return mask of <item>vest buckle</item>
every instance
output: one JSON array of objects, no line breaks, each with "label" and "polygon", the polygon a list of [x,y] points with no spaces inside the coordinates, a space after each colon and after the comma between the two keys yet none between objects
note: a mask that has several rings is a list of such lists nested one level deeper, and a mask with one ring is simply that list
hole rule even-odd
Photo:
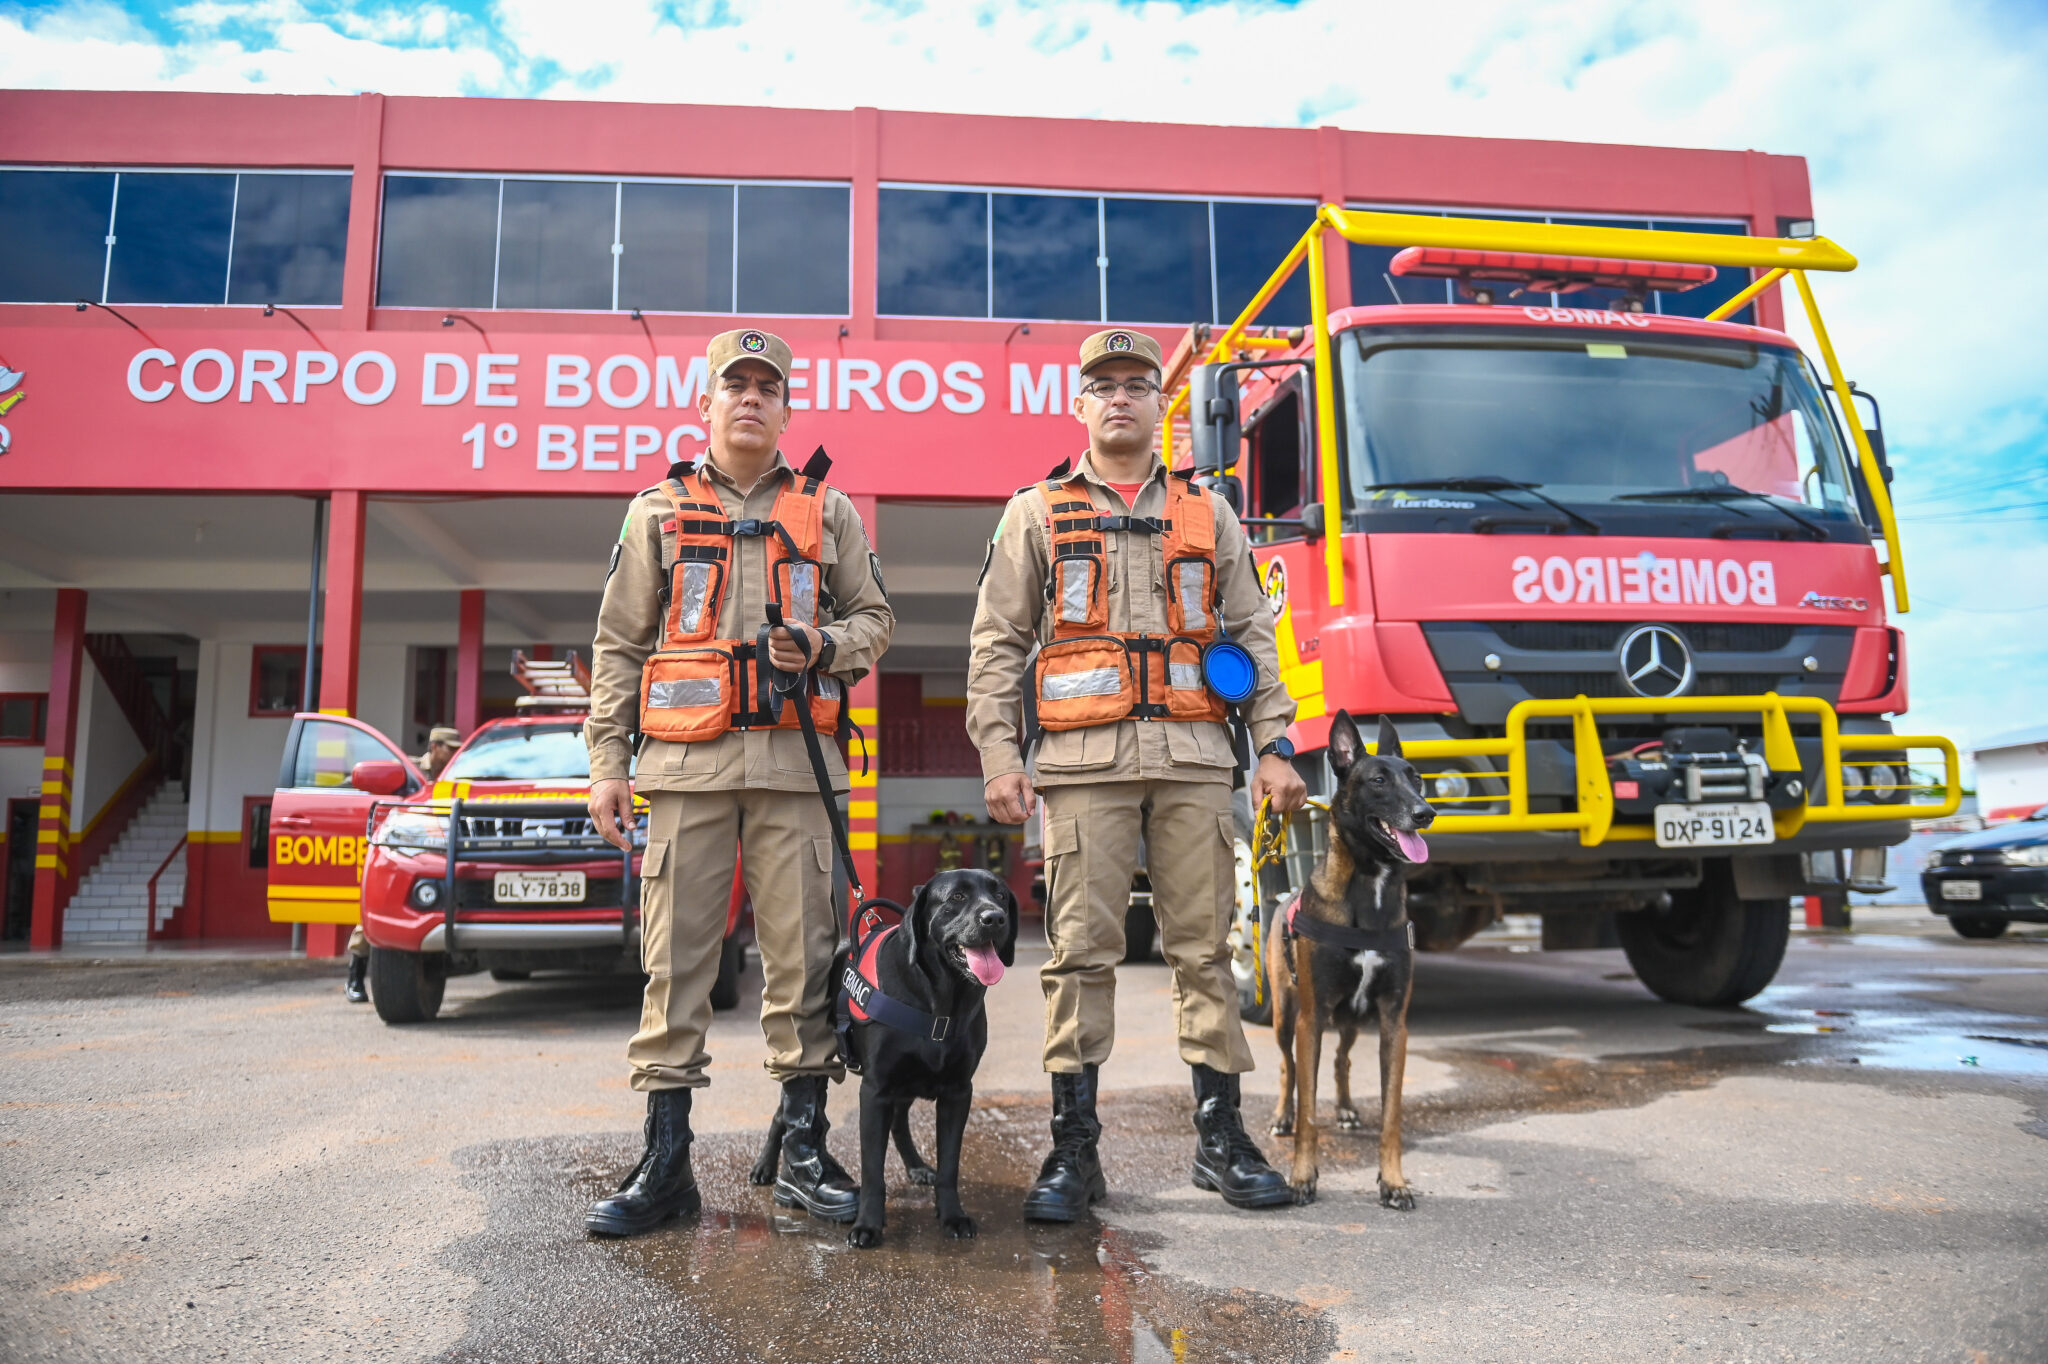
[{"label": "vest buckle", "polygon": [[760,537],[769,534],[772,522],[759,518],[747,518],[731,522],[730,534],[734,537]]}]

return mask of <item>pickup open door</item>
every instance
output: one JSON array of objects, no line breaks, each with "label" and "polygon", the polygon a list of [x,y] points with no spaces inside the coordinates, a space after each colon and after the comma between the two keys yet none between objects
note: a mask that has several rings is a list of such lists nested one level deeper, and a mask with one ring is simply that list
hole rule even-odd
[{"label": "pickup open door", "polygon": [[272,922],[355,924],[359,919],[361,870],[366,849],[365,822],[378,795],[356,788],[352,780],[357,763],[398,761],[406,774],[405,788],[380,798],[414,795],[427,784],[419,768],[375,729],[349,717],[302,713],[295,716],[285,745],[269,822],[268,910]]}]

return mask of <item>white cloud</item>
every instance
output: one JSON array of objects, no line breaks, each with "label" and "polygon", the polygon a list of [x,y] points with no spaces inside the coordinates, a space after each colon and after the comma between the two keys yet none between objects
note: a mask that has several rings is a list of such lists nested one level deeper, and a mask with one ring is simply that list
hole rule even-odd
[{"label": "white cloud", "polygon": [[[1816,285],[1852,377],[1884,398],[1903,511],[1910,516],[2018,500],[1996,484],[2048,470],[2048,347],[2033,300],[2048,189],[2048,22],[2018,4],[1826,3],[1788,6],[1773,0],[1486,0],[1454,8],[1324,0],[1182,6],[1164,3],[908,4],[859,0],[669,5],[643,0],[497,0],[483,20],[450,6],[341,5],[330,0],[199,0],[168,15],[169,43],[111,4],[87,0],[29,14],[0,14],[0,86],[519,95],[1287,125],[1319,121],[1357,129],[1764,149],[1808,157],[1821,229],[1858,254],[1863,268]],[[1976,737],[2048,715],[2048,611],[1991,616],[1990,609],[2048,604],[2048,519],[1908,522],[1905,546],[1919,605],[1909,618],[1917,722]]]}]

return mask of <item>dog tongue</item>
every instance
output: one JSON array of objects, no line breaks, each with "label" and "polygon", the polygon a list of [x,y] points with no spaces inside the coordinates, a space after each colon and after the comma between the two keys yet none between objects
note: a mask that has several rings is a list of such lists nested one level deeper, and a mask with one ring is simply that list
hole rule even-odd
[{"label": "dog tongue", "polygon": [[993,986],[1002,978],[1005,968],[995,948],[985,947],[964,948],[968,964],[975,977],[985,986]]},{"label": "dog tongue", "polygon": [[1426,863],[1429,855],[1425,840],[1419,833],[1398,830],[1394,830],[1394,836],[1403,854],[1411,863]]}]

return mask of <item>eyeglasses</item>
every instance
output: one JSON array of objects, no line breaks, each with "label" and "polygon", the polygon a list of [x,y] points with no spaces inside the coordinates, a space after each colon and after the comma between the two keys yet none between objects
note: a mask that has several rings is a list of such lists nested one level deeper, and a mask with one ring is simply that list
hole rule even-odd
[{"label": "eyeglasses", "polygon": [[1135,400],[1144,400],[1163,391],[1161,386],[1148,378],[1133,378],[1121,381],[1110,379],[1096,379],[1083,386],[1082,392],[1100,401],[1109,401],[1120,390]]}]

